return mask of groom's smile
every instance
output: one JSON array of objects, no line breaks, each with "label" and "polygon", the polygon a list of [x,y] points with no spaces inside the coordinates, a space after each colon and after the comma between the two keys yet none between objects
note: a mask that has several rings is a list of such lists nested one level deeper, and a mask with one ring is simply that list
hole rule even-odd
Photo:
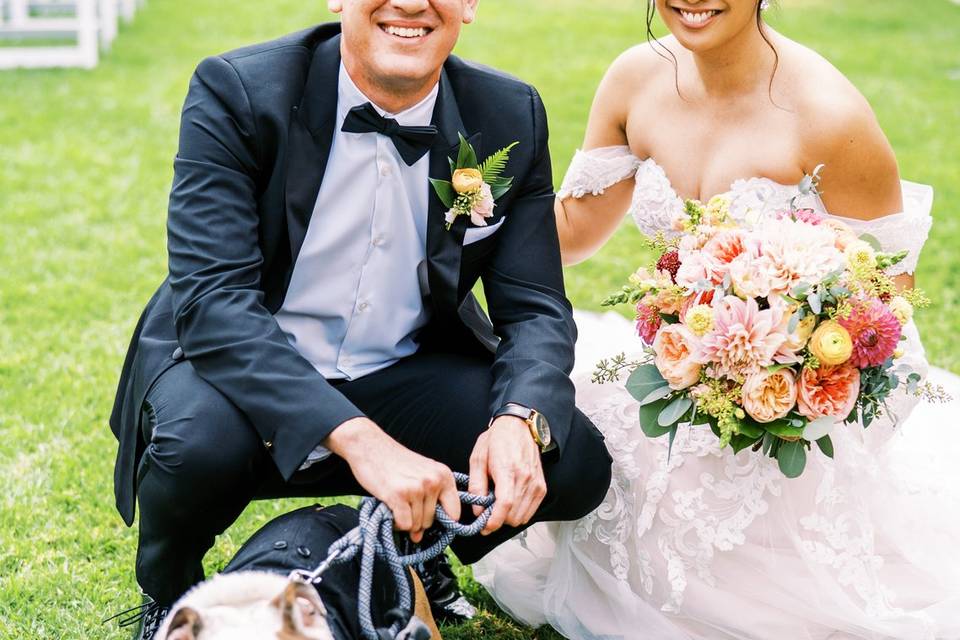
[{"label": "groom's smile", "polygon": [[431,33],[434,29],[424,26],[404,26],[393,24],[382,23],[379,28],[387,34],[399,38],[406,41],[419,41]]},{"label": "groom's smile", "polygon": [[417,103],[431,90],[439,79],[442,67],[456,44],[462,25],[474,22],[478,0],[328,0],[329,9],[341,15],[343,39],[342,47],[343,61],[350,76],[363,93],[385,110],[396,113]]}]

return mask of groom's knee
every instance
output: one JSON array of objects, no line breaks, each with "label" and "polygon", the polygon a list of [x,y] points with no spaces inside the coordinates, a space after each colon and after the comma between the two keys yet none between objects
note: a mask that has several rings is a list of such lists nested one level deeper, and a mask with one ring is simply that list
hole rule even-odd
[{"label": "groom's knee", "polygon": [[594,510],[603,500],[610,486],[612,460],[604,443],[603,437],[589,419],[578,410],[574,415],[569,436],[559,459],[555,464],[549,481],[548,498],[554,505],[555,516],[549,519],[570,520],[582,518]]},{"label": "groom's knee", "polygon": [[176,375],[152,398],[148,398],[150,421],[148,446],[145,452],[147,473],[165,477],[164,483],[172,489],[176,486],[185,487],[187,491],[216,492],[218,487],[236,486],[243,477],[253,474],[264,452],[263,447],[252,426],[242,412],[222,394],[200,378],[190,366],[173,369],[166,373]]}]

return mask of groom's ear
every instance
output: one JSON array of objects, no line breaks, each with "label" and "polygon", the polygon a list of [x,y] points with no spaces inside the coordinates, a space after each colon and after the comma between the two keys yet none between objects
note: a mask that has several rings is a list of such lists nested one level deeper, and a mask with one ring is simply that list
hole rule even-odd
[{"label": "groom's ear", "polygon": [[[469,24],[475,21],[476,17],[479,0],[463,0],[464,6],[463,18],[462,20],[464,24]],[[331,2],[336,0],[330,0]]]},{"label": "groom's ear", "polygon": [[343,8],[343,0],[327,0],[328,10],[333,13],[338,14],[342,12]]}]

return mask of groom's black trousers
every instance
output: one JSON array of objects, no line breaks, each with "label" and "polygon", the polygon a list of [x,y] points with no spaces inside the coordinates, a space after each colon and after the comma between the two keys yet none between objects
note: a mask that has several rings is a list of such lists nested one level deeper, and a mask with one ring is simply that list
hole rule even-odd
[{"label": "groom's black trousers", "polygon": [[[189,361],[183,361],[162,374],[147,395],[144,408],[144,438],[148,443],[139,471],[140,534],[136,568],[138,581],[144,590],[161,604],[169,604],[204,577],[201,561],[218,536],[232,524],[252,499],[364,495],[345,462],[335,456],[297,473],[285,483],[252,425],[230,401],[197,375]],[[464,473],[469,471],[469,456],[479,435],[489,426],[490,354],[457,354],[422,351],[385,369],[357,380],[335,383],[338,389],[390,435],[409,448]],[[578,410],[562,455],[545,455],[544,468],[548,491],[534,521],[572,520],[585,516],[601,502],[609,486],[611,460],[598,430]],[[452,548],[461,561],[470,564],[520,531],[507,527],[490,536],[458,539]]]}]

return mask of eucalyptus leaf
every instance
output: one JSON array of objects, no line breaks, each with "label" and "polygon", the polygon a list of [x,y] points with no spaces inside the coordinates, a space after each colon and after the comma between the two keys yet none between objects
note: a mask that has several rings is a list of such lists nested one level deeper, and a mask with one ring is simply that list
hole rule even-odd
[{"label": "eucalyptus leaf", "polygon": [[798,438],[803,437],[804,428],[792,426],[785,420],[779,420],[764,425],[764,429],[768,432],[783,438]]},{"label": "eucalyptus leaf", "polygon": [[780,447],[777,457],[780,470],[787,478],[797,478],[803,473],[806,463],[806,450],[802,441],[795,441],[793,442],[784,442]]},{"label": "eucalyptus leaf", "polygon": [[753,438],[743,435],[734,435],[731,439],[730,445],[735,454],[745,449],[752,447],[761,438]]},{"label": "eucalyptus leaf", "polygon": [[803,430],[803,438],[811,442],[816,441],[828,435],[836,425],[837,419],[829,416],[821,418],[809,423]]},{"label": "eucalyptus leaf", "polygon": [[792,297],[797,298],[805,294],[811,289],[811,285],[803,282],[798,284],[791,289],[790,294]]},{"label": "eucalyptus leaf", "polygon": [[639,408],[639,419],[641,428],[644,434],[650,438],[657,438],[669,433],[671,427],[661,427],[658,423],[658,417],[661,411],[667,406],[667,400],[661,400]]},{"label": "eucalyptus leaf", "polygon": [[822,311],[822,304],[819,292],[815,292],[809,295],[808,295],[806,300],[814,314],[819,315]]},{"label": "eucalyptus leaf", "polygon": [[658,417],[658,424],[662,427],[668,427],[677,423],[690,409],[693,405],[693,401],[689,397],[681,396],[671,401],[660,413]]},{"label": "eucalyptus leaf", "polygon": [[626,388],[632,397],[643,403],[650,393],[664,387],[668,387],[668,383],[660,373],[655,364],[643,364],[636,368],[629,377],[626,383]]},{"label": "eucalyptus leaf", "polygon": [[763,436],[764,432],[765,432],[763,426],[748,418],[743,420],[739,420],[738,428],[739,434],[752,439],[755,441]]},{"label": "eucalyptus leaf", "polygon": [[762,451],[765,455],[769,455],[771,448],[773,444],[777,439],[772,433],[766,432],[763,437]]},{"label": "eucalyptus leaf", "polygon": [[679,427],[675,425],[669,431],[668,457],[668,463],[672,454],[672,448],[674,444],[678,431]]},{"label": "eucalyptus leaf", "polygon": [[880,241],[874,236],[870,234],[863,234],[859,236],[859,239],[865,242],[871,246],[875,251],[880,252],[882,251],[882,247]]},{"label": "eucalyptus leaf", "polygon": [[829,436],[824,436],[816,441],[816,443],[822,452],[831,459],[834,458],[834,449],[833,445],[832,440]]},{"label": "eucalyptus leaf", "polygon": [[788,326],[788,332],[792,334],[796,331],[802,318],[802,312],[797,310],[791,317]]},{"label": "eucalyptus leaf", "polygon": [[644,399],[640,401],[641,406],[663,399],[673,393],[673,390],[668,386],[663,386],[650,392]]}]

